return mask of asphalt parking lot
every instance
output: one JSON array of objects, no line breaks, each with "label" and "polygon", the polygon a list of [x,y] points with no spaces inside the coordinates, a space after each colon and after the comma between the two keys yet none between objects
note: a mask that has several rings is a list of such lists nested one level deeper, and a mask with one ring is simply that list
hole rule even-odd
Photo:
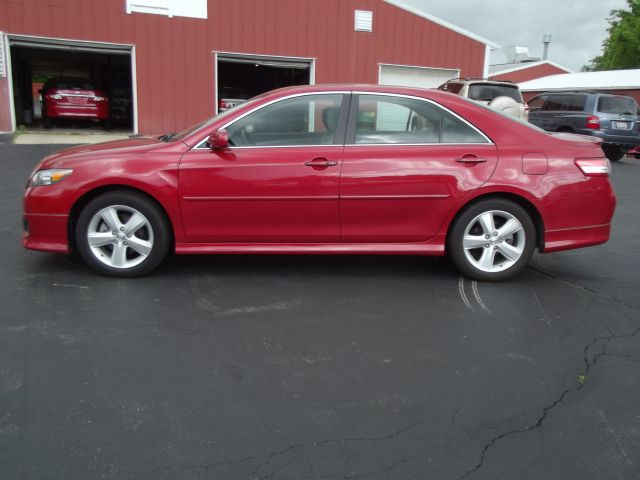
[{"label": "asphalt parking lot", "polygon": [[0,145],[0,217],[2,221],[0,273],[0,479],[358,479],[640,479],[640,195],[640,160],[628,159],[614,165],[613,181],[619,201],[611,241],[605,246],[535,257],[530,268],[515,279],[498,285],[464,280],[444,258],[351,256],[245,256],[173,257],[151,276],[133,280],[103,278],[91,272],[77,258],[26,251],[21,248],[21,192],[30,171],[42,156],[60,146]]}]

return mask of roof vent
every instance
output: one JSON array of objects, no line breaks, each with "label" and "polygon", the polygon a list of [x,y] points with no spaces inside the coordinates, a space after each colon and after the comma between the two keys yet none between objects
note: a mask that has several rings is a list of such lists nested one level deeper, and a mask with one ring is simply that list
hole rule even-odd
[{"label": "roof vent", "polygon": [[372,32],[373,22],[373,12],[369,11],[355,10],[355,31],[368,32]]}]

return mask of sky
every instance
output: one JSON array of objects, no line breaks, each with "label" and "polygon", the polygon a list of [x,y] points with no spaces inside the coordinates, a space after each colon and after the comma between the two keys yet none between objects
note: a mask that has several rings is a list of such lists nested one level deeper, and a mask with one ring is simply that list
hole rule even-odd
[{"label": "sky", "polygon": [[576,71],[602,52],[602,42],[607,36],[609,11],[613,9],[627,8],[626,0],[448,0],[402,0],[406,3],[479,35],[502,46],[515,45],[528,47],[532,56],[541,57],[543,48],[542,41],[543,34],[548,33],[553,36],[549,51],[549,60]]}]

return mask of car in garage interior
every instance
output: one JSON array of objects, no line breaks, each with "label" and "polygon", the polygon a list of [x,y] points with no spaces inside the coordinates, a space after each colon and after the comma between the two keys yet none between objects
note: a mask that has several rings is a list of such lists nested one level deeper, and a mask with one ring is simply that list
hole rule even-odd
[{"label": "car in garage interior", "polygon": [[320,85],[287,88],[264,94],[180,133],[72,148],[43,159],[34,170],[25,192],[23,245],[30,249],[58,252],[77,251],[92,268],[105,275],[127,277],[143,275],[157,267],[171,249],[179,254],[232,253],[292,254],[382,254],[449,255],[460,270],[470,278],[492,281],[506,279],[524,269],[535,249],[546,253],[601,244],[608,240],[616,200],[608,177],[610,166],[595,138],[565,134],[551,134],[456,95],[436,90],[390,86]]},{"label": "car in garage interior", "polygon": [[88,80],[80,78],[53,78],[45,83],[41,91],[41,109],[44,128],[51,128],[56,120],[63,119],[99,121],[106,128],[110,128],[109,115],[109,100],[104,92]]}]

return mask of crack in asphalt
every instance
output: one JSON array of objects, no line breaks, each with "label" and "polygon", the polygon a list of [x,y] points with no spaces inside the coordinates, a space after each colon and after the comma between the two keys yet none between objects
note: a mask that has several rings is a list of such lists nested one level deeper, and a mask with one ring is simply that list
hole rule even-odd
[{"label": "crack in asphalt", "polygon": [[[584,389],[584,380],[588,378],[588,374],[591,369],[596,366],[599,359],[606,356],[619,356],[619,354],[611,354],[607,353],[606,347],[609,342],[613,340],[630,338],[634,337],[640,333],[640,326],[628,334],[618,335],[611,332],[607,335],[594,337],[583,349],[583,358],[585,366],[583,373],[578,377],[584,379],[576,386],[565,390],[551,403],[543,408],[541,415],[536,422],[523,428],[509,430],[493,437],[485,444],[481,452],[479,461],[474,467],[468,470],[456,480],[463,480],[468,478],[482,468],[490,449],[498,442],[506,437],[516,434],[523,433],[528,433],[540,428],[543,424],[550,412],[560,404],[570,394]],[[602,340],[602,347],[601,351],[590,358],[589,351]]]},{"label": "crack in asphalt", "polygon": [[573,288],[579,289],[607,300],[624,306],[636,310],[640,310],[640,305],[632,304],[618,298],[611,296],[588,287],[563,278],[555,274],[530,265],[526,268],[538,274],[558,281]]},{"label": "crack in asphalt", "polygon": [[[132,480],[140,479],[151,476],[161,471],[178,466],[187,469],[197,469],[208,471],[215,468],[241,464],[257,460],[264,460],[261,464],[254,472],[275,458],[284,455],[293,450],[303,448],[315,448],[331,444],[341,444],[357,442],[378,442],[397,438],[402,434],[428,423],[432,423],[433,420],[422,420],[400,429],[391,434],[378,437],[352,437],[341,439],[328,439],[311,443],[302,443],[294,444],[275,452],[264,454],[248,456],[232,460],[228,460],[210,464],[199,465],[192,463],[175,463],[171,465],[160,467],[151,471],[133,477]],[[326,477],[316,476],[313,478],[337,478],[335,477]],[[351,476],[344,476],[338,478],[358,478]],[[458,410],[455,411],[454,418],[458,415]],[[262,478],[272,478],[270,477],[259,477]]]}]

